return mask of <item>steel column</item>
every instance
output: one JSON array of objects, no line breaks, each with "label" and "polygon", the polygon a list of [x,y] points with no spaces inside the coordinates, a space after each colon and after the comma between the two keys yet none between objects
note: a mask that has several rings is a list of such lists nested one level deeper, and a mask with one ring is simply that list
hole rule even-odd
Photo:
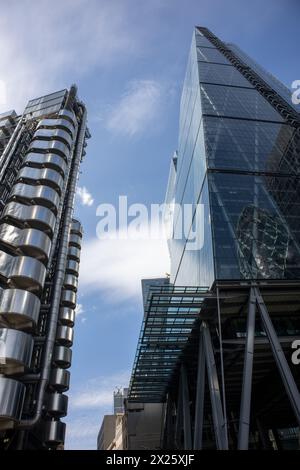
[{"label": "steel column", "polygon": [[167,394],[166,406],[165,413],[165,424],[164,429],[163,444],[163,448],[166,449],[171,449],[172,447],[173,430],[172,411],[172,399],[170,394]]},{"label": "steel column", "polygon": [[204,343],[205,358],[207,370],[207,374],[212,408],[212,412],[214,427],[217,449],[222,450],[228,450],[228,442],[227,429],[225,429],[224,417],[223,413],[219,383],[216,365],[213,350],[209,328],[206,322],[202,322],[202,335]]},{"label": "steel column", "polygon": [[183,414],[183,419],[184,441],[184,450],[191,450],[192,448],[191,422],[190,415],[190,406],[189,393],[186,368],[183,364],[181,367],[182,396]]},{"label": "steel column", "polygon": [[239,424],[238,447],[239,450],[247,450],[249,442],[250,421],[251,405],[252,373],[253,371],[254,344],[255,326],[256,302],[256,298],[254,288],[250,288],[250,292],[248,308],[247,325],[247,332],[244,357],[243,379],[241,399],[240,414]]},{"label": "steel column", "polygon": [[256,296],[257,302],[264,328],[269,340],[273,354],[275,360],[284,385],[286,392],[288,396],[296,418],[300,427],[300,395],[296,384],[278,338],[265,304],[260,292],[258,288],[254,288]]},{"label": "steel column", "polygon": [[181,449],[181,442],[182,422],[183,414],[182,407],[182,385],[181,376],[179,379],[179,386],[177,404],[176,409],[176,413],[175,434],[175,445],[177,449]]},{"label": "steel column", "polygon": [[202,336],[200,333],[199,340],[198,358],[197,373],[196,398],[195,403],[195,414],[194,437],[194,444],[193,446],[194,450],[201,450],[202,448],[203,425],[204,411],[205,385],[205,358],[203,342]]}]

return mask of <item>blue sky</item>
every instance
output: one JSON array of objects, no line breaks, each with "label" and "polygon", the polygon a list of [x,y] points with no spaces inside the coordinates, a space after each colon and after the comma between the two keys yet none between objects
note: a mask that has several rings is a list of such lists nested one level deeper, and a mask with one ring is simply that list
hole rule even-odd
[{"label": "blue sky", "polygon": [[115,386],[127,386],[133,361],[142,317],[140,278],[164,275],[169,269],[167,251],[163,242],[155,240],[131,240],[99,241],[96,236],[96,208],[101,203],[116,203],[120,195],[128,195],[129,203],[161,203],[164,199],[170,159],[177,145],[180,94],[194,25],[198,24],[208,27],[223,40],[235,43],[288,86],[296,79],[300,79],[299,62],[299,23],[300,3],[296,0],[185,0],[12,0],[1,5],[0,31],[1,61],[0,81],[5,84],[6,98],[0,104],[0,112],[14,107],[20,113],[27,100],[68,86],[75,82],[78,86],[80,96],[87,106],[92,138],[89,142],[87,156],[81,168],[76,214],[83,223],[85,231],[80,276],[79,303],[73,357],[66,445],[67,449],[94,449],[103,414],[112,412],[112,394]]}]

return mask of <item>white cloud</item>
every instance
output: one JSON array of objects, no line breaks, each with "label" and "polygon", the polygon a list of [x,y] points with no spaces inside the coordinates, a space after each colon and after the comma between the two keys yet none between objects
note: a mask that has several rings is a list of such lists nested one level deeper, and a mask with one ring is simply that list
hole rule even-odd
[{"label": "white cloud", "polygon": [[70,408],[83,409],[98,408],[105,407],[107,412],[111,412],[113,404],[113,392],[116,387],[125,387],[129,385],[130,373],[127,371],[121,371],[121,372],[113,374],[109,376],[102,376],[90,380],[82,387],[73,393],[70,398]]},{"label": "white cloud", "polygon": [[97,408],[103,406],[109,406],[112,401],[112,390],[108,390],[104,391],[98,390],[91,391],[90,389],[85,392],[83,392],[79,395],[73,398],[72,406],[76,408],[85,408],[83,409],[92,408]]},{"label": "white cloud", "polygon": [[72,387],[69,399],[69,413],[66,419],[67,424],[66,431],[66,449],[96,449],[97,436],[100,429],[101,423],[104,415],[113,413],[113,391],[118,387],[127,387],[129,383],[131,371],[124,370],[106,376],[102,376],[90,379],[82,385]]},{"label": "white cloud", "polygon": [[79,197],[80,201],[83,206],[89,206],[93,205],[94,201],[94,200],[91,193],[89,192],[85,186],[81,187],[77,187],[76,191],[76,195]]},{"label": "white cloud", "polygon": [[3,80],[0,80],[0,105],[6,105],[7,101],[6,84]]},{"label": "white cloud", "polygon": [[78,303],[76,306],[75,313],[76,317],[83,314],[84,313],[84,309],[82,304]]},{"label": "white cloud", "polygon": [[129,239],[122,239],[122,233],[117,232],[115,239],[100,240],[96,238],[90,240],[83,243],[82,247],[80,271],[80,286],[85,292],[94,291],[102,291],[108,296],[110,301],[117,302],[132,298],[140,298],[141,294],[141,278],[159,277],[164,276],[166,272],[169,272],[169,255],[166,240],[151,238],[146,231],[142,238],[137,240]]},{"label": "white cloud", "polygon": [[138,55],[142,48],[144,31],[137,23],[133,29],[130,18],[130,13],[125,3],[121,0],[108,1],[86,0],[24,0],[7,2],[1,6],[0,31],[1,66],[0,80],[6,83],[7,105],[0,104],[0,111],[6,111],[6,107],[15,108],[19,111],[29,99],[68,86],[73,82],[79,80],[82,76],[99,67],[111,67]]},{"label": "white cloud", "polygon": [[125,135],[132,136],[146,129],[148,125],[152,123],[159,114],[161,108],[162,88],[161,84],[153,80],[137,80],[130,82],[126,91],[117,104],[112,108],[107,117],[106,126],[108,130]]},{"label": "white cloud", "polygon": [[[90,417],[85,418],[80,418],[76,419],[70,423],[67,427],[67,435],[68,439],[80,439],[88,437],[93,436],[95,437],[95,443],[97,435],[100,429],[100,421],[92,422]],[[95,449],[95,444],[94,447]]]}]

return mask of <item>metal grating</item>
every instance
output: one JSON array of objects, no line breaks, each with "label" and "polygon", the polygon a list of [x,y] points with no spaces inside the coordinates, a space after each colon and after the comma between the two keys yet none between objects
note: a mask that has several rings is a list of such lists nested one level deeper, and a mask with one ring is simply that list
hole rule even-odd
[{"label": "metal grating", "polygon": [[128,400],[132,402],[163,402],[177,364],[181,355],[187,344],[206,298],[212,296],[208,288],[196,287],[162,286],[150,286],[143,321],[140,334],[130,382]]}]

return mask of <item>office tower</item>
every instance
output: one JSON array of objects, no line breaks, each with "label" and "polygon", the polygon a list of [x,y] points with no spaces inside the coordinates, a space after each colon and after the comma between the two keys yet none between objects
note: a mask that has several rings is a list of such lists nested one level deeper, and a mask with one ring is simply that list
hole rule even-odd
[{"label": "office tower", "polygon": [[113,392],[113,415],[104,415],[97,438],[97,450],[123,450],[127,449],[127,424],[124,412],[125,412],[124,403],[128,393],[128,387],[121,388],[117,387],[117,390]]},{"label": "office tower", "polygon": [[[297,447],[300,418],[299,369],[292,361],[293,341],[300,338],[299,294],[300,290],[300,123],[299,106],[293,104],[287,88],[235,46],[223,42],[206,28],[198,27],[194,31],[180,106],[178,149],[172,158],[166,199],[172,230],[169,242],[171,265],[170,285],[150,288],[129,389],[128,403],[159,403],[163,405],[162,420],[165,431],[161,445],[167,448],[187,449],[216,448],[220,449],[277,448]],[[185,219],[184,204],[189,206],[192,217]],[[180,230],[185,223],[187,230]],[[197,243],[191,243],[198,235]]]},{"label": "office tower", "polygon": [[22,115],[17,115],[14,110],[0,116],[0,331],[0,449],[39,449],[62,448],[64,443],[65,425],[60,419],[67,414],[68,397],[65,393],[69,386],[73,336],[82,232],[80,221],[73,219],[74,199],[80,163],[85,154],[86,140],[90,136],[87,126],[87,112],[85,106],[77,97],[76,85],[64,90],[29,101]]},{"label": "office tower", "polygon": [[115,415],[119,413],[124,413],[124,401],[127,397],[128,392],[128,388],[117,388],[117,389],[113,394],[113,401],[114,413]]}]

